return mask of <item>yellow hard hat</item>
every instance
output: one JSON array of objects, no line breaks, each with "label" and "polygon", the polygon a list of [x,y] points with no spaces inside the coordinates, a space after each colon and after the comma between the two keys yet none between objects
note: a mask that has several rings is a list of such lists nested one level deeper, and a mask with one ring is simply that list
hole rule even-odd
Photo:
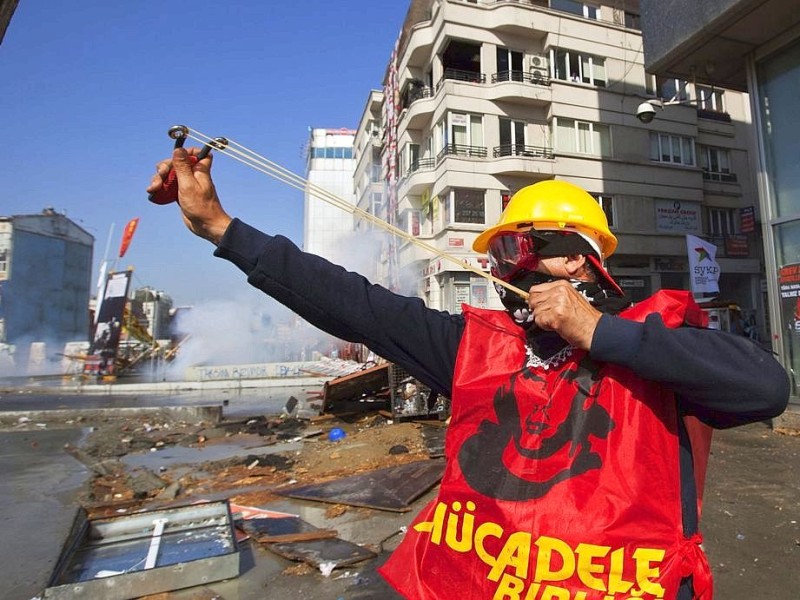
[{"label": "yellow hard hat", "polygon": [[600,260],[604,260],[615,252],[617,245],[617,239],[609,229],[606,216],[599,203],[583,189],[576,185],[564,181],[554,180],[547,180],[523,188],[513,195],[496,225],[487,229],[474,240],[473,247],[474,252],[486,253],[491,239],[498,233],[522,231],[532,228],[538,230],[572,231],[580,234],[601,252]]}]

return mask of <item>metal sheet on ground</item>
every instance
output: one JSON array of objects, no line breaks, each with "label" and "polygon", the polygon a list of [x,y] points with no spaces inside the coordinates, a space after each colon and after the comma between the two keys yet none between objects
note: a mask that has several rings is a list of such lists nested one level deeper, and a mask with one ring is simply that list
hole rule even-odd
[{"label": "metal sheet on ground", "polygon": [[275,491],[279,494],[294,498],[372,508],[380,510],[403,512],[410,510],[410,504],[440,481],[444,468],[444,461],[440,459],[414,462],[317,484],[295,486]]},{"label": "metal sheet on ground", "polygon": [[435,425],[422,425],[421,433],[428,456],[432,458],[444,457],[445,443],[445,439],[447,431],[446,427]]},{"label": "metal sheet on ground", "polygon": [[269,518],[257,518],[245,520],[240,524],[246,533],[259,542],[266,543],[287,542],[304,541],[336,537],[337,531],[330,529],[320,529],[297,517],[273,517]]},{"label": "metal sheet on ground", "polygon": [[289,543],[272,543],[267,545],[269,549],[279,555],[290,560],[302,561],[319,568],[323,565],[333,568],[351,565],[377,556],[374,552],[345,540],[335,538],[328,539]]},{"label": "metal sheet on ground", "polygon": [[80,509],[44,596],[48,599],[71,600],[79,598],[102,598],[106,600],[125,600],[235,577],[239,575],[239,557],[228,502],[205,503],[102,519],[89,520],[85,511]]}]

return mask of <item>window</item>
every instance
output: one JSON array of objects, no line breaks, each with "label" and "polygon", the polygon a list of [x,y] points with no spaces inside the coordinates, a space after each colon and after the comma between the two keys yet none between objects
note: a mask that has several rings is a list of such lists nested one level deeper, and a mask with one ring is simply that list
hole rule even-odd
[{"label": "window", "polygon": [[497,65],[497,81],[522,81],[523,75],[523,53],[510,50],[499,46],[496,51]]},{"label": "window", "polygon": [[600,87],[606,87],[605,58],[563,49],[551,49],[551,58],[554,63],[554,78],[562,80],[583,83]]},{"label": "window", "polygon": [[577,153],[601,156],[611,156],[610,128],[606,125],[555,117],[554,122],[554,131],[555,147],[557,151],[572,153]]},{"label": "window", "polygon": [[459,223],[480,224],[485,224],[485,192],[482,190],[463,188],[454,188],[448,196],[448,201],[444,202],[445,224]]},{"label": "window", "polygon": [[591,193],[591,194],[600,205],[605,214],[610,228],[615,226],[614,212],[613,207],[613,200],[612,196]]},{"label": "window", "polygon": [[573,14],[587,18],[597,20],[599,19],[599,8],[593,5],[580,2],[573,0],[550,0],[550,8],[556,10]]},{"label": "window", "polygon": [[525,123],[521,121],[516,121],[504,118],[500,118],[499,122],[500,144],[500,156],[518,155],[524,153],[524,149],[526,141],[525,136]]},{"label": "window", "polygon": [[708,111],[719,112],[725,112],[723,100],[723,90],[719,90],[712,87],[700,86],[696,86],[696,90],[698,97],[698,108]]},{"label": "window", "polygon": [[482,157],[486,157],[486,149],[483,145],[483,133],[482,116],[464,113],[450,112],[437,123],[434,129],[434,145],[437,157],[443,153]]},{"label": "window", "polygon": [[634,13],[626,11],[624,14],[624,23],[625,27],[634,29],[641,30],[641,18],[639,14]]},{"label": "window", "polygon": [[736,210],[724,208],[708,208],[708,215],[709,235],[714,236],[722,236],[737,233],[736,222]]},{"label": "window", "polygon": [[413,236],[420,236],[421,211],[412,209],[407,209],[400,213],[399,218],[398,227],[405,232]]},{"label": "window", "polygon": [[704,172],[704,178],[713,180],[728,181],[735,180],[731,173],[729,152],[727,149],[708,146],[702,146],[699,153],[700,157],[700,164]]},{"label": "window", "polygon": [[685,101],[689,99],[688,87],[688,82],[680,79],[657,76],[648,74],[646,81],[646,93],[668,100],[672,99]]},{"label": "window", "polygon": [[420,145],[418,144],[408,143],[404,146],[403,157],[403,173],[407,175],[411,173],[418,168]]},{"label": "window", "polygon": [[377,183],[382,181],[382,166],[379,164],[372,164],[370,167],[370,181],[373,183]]},{"label": "window", "polygon": [[370,213],[381,218],[384,218],[383,211],[383,197],[382,193],[378,192],[373,192],[370,199],[371,205],[370,209]]},{"label": "window", "polygon": [[6,274],[8,269],[8,251],[5,249],[0,249],[0,274]]},{"label": "window", "polygon": [[325,147],[327,148],[314,147],[312,155],[313,158],[340,158],[351,159],[353,156],[353,151],[352,147]]},{"label": "window", "polygon": [[690,166],[695,166],[694,145],[694,140],[689,137],[672,135],[657,133],[650,133],[650,158],[655,161],[667,163],[680,164]]},{"label": "window", "polygon": [[476,146],[483,146],[482,123],[482,117],[478,115],[471,115],[463,113],[450,113],[449,116],[450,127],[448,136],[455,145]]}]

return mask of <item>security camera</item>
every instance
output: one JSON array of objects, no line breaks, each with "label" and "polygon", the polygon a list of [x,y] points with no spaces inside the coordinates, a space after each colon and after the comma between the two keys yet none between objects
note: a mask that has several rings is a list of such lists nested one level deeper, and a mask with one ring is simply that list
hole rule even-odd
[{"label": "security camera", "polygon": [[642,123],[646,124],[651,123],[655,116],[656,111],[653,105],[646,101],[638,105],[636,112],[636,116]]}]

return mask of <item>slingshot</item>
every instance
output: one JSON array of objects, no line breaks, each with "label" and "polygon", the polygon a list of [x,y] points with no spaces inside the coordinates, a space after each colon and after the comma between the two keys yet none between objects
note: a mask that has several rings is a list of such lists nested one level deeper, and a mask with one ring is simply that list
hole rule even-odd
[{"label": "slingshot", "polygon": [[[527,301],[528,293],[470,264],[464,260],[443,251],[417,238],[403,230],[364,210],[350,203],[344,199],[309,181],[235,141],[225,138],[212,138],[200,132],[183,125],[170,127],[168,134],[175,142],[175,147],[182,147],[187,138],[195,140],[204,145],[198,156],[189,155],[192,164],[205,157],[212,150],[222,153],[256,170],[266,174],[296,189],[310,193],[311,195],[364,220],[443,259],[455,264],[509,290]],[[164,182],[162,189],[150,195],[149,200],[157,204],[168,204],[177,200],[178,187],[174,170],[171,170]]]}]

